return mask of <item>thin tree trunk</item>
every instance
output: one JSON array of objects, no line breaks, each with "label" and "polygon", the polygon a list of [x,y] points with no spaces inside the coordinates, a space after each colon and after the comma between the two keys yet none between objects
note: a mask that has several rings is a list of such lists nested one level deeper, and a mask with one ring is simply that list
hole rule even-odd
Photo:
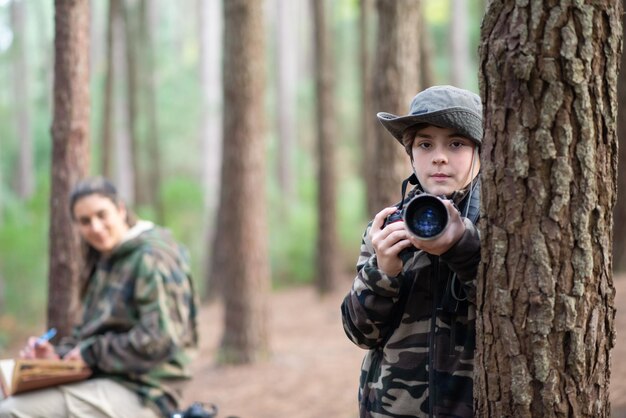
[{"label": "thin tree trunk", "polygon": [[120,0],[110,0],[108,6],[108,17],[106,33],[106,65],[102,126],[101,149],[101,171],[107,178],[112,179],[113,172],[112,168],[113,140],[113,123],[114,83],[114,64],[115,38],[114,34],[115,22],[119,15]]},{"label": "thin tree trunk", "polygon": [[287,207],[294,196],[295,192],[294,151],[297,135],[297,90],[298,80],[297,55],[293,52],[298,51],[297,22],[294,18],[297,4],[294,0],[278,0],[275,2],[277,21],[276,27],[277,65],[277,97],[278,157],[278,180],[283,202],[283,207]]},{"label": "thin tree trunk", "polygon": [[419,30],[420,52],[419,68],[420,74],[419,80],[421,88],[424,89],[433,86],[437,83],[433,63],[436,55],[433,52],[433,44],[431,34],[427,22],[422,13],[424,3],[420,2]]},{"label": "thin tree trunk", "polygon": [[150,25],[152,13],[151,8],[155,6],[147,0],[140,0],[140,30],[141,46],[143,62],[141,76],[143,83],[143,103],[145,111],[146,125],[145,141],[147,145],[149,161],[147,172],[147,180],[146,184],[151,204],[154,209],[156,222],[162,223],[165,217],[164,208],[161,192],[162,188],[162,171],[159,139],[157,107],[156,64],[153,41],[152,26]]},{"label": "thin tree trunk", "polygon": [[336,168],[334,143],[337,137],[334,96],[334,72],[329,29],[327,22],[325,0],[312,0],[315,34],[316,82],[316,102],[318,149],[318,207],[317,270],[315,280],[317,291],[321,294],[329,293],[335,288],[338,275],[338,245],[336,205]]},{"label": "thin tree trunk", "polygon": [[131,85],[129,81],[129,67],[127,60],[132,41],[126,38],[127,34],[123,16],[123,10],[120,3],[120,7],[116,9],[117,15],[114,24],[114,38],[113,42],[115,46],[113,53],[113,79],[116,80],[113,92],[113,113],[112,117],[115,122],[113,126],[114,136],[113,146],[110,151],[114,160],[111,176],[117,186],[118,192],[123,201],[134,207],[136,196],[135,180],[136,176],[134,160],[135,153],[131,125],[132,121],[129,112],[129,100],[137,94],[126,87]]},{"label": "thin tree trunk", "polygon": [[468,0],[452,0],[450,4],[451,9],[450,30],[450,80],[453,85],[464,88],[468,88],[468,77],[471,75],[468,69],[472,68],[469,53],[469,42],[468,19],[469,14],[468,5]]},{"label": "thin tree trunk", "polygon": [[143,206],[149,204],[149,200],[146,183],[144,180],[145,175],[139,151],[141,147],[139,131],[139,123],[138,100],[140,88],[137,78],[138,74],[138,64],[136,58],[138,54],[139,47],[137,46],[138,30],[137,8],[135,4],[129,4],[126,0],[123,8],[125,45],[126,57],[126,97],[128,127],[133,176],[133,193],[136,206]]},{"label": "thin tree trunk", "polygon": [[48,324],[57,328],[61,337],[69,334],[79,307],[78,293],[81,246],[68,209],[69,193],[76,182],[87,174],[89,163],[89,116],[90,110],[89,85],[89,3],[85,1],[55,0],[55,54],[54,77],[54,108],[51,132],[53,141],[52,150],[50,208]]},{"label": "thin tree trunk", "polygon": [[[378,47],[374,75],[375,82],[374,89],[374,109],[398,115],[406,114],[412,97],[419,91],[419,40],[415,39],[418,35],[419,11],[413,0],[377,0],[379,22],[378,27]],[[372,206],[376,212],[397,202],[400,198],[400,185],[403,179],[409,176],[412,171],[407,154],[402,146],[378,123],[376,127],[376,164],[370,168],[374,171],[376,186],[367,190],[371,195]]]},{"label": "thin tree trunk", "polygon": [[222,66],[222,50],[223,12],[220,0],[198,0],[198,24],[200,43],[200,83],[202,91],[202,113],[200,130],[202,179],[205,209],[205,220],[207,224],[205,230],[206,244],[206,262],[204,270],[205,279],[204,296],[206,300],[215,298],[220,292],[217,282],[210,274],[212,259],[209,255],[213,253],[212,243],[215,236],[218,201],[220,194],[222,146]]},{"label": "thin tree trunk", "polygon": [[481,56],[481,91],[485,106],[485,136],[481,153],[483,186],[481,223],[482,259],[477,292],[477,350],[475,375],[476,417],[608,417],[610,413],[609,393],[610,351],[614,343],[614,294],[611,253],[612,211],[616,198],[617,150],[616,133],[617,101],[617,78],[622,36],[622,4],[607,0],[588,3],[561,1],[558,8],[546,3],[524,3],[513,1],[491,2],[482,27]]},{"label": "thin tree trunk", "polygon": [[[376,160],[376,141],[374,133],[377,125],[376,112],[373,106],[373,79],[372,75],[373,65],[373,61],[372,57],[373,53],[373,36],[376,30],[373,20],[374,16],[373,0],[360,0],[360,7],[359,32],[359,38],[361,81],[361,136],[363,144],[363,151],[361,165],[361,175],[365,182],[366,190],[371,191],[377,186],[375,180],[375,172],[372,168]],[[366,197],[368,215],[373,216],[379,210],[374,199],[374,194],[368,192]]]},{"label": "thin tree trunk", "polygon": [[222,179],[217,236],[219,245],[214,245],[215,252],[212,273],[213,277],[221,276],[227,285],[224,289],[225,329],[219,354],[224,362],[247,363],[255,361],[267,353],[268,346],[267,323],[267,293],[269,289],[270,271],[268,258],[266,193],[264,180],[266,175],[264,107],[265,87],[265,46],[262,3],[255,0],[230,0],[224,3],[225,42],[224,55],[224,137]]},{"label": "thin tree trunk", "polygon": [[27,6],[25,1],[12,1],[11,6],[11,21],[15,36],[13,45],[14,56],[13,65],[14,75],[13,82],[15,95],[14,99],[16,111],[16,129],[19,142],[19,153],[16,183],[18,196],[22,199],[29,199],[35,191],[35,175],[33,141],[31,126],[30,105],[29,100],[30,96],[29,81],[29,63],[27,57],[27,38],[26,21]]}]

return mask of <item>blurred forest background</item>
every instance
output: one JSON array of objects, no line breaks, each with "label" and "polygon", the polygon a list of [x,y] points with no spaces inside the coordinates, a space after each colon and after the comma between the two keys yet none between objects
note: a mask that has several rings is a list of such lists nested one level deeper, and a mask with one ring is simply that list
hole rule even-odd
[{"label": "blurred forest background", "polygon": [[[202,293],[209,278],[210,237],[217,208],[222,135],[222,39],[223,15],[221,1],[171,0],[91,1],[90,94],[90,174],[106,174],[113,179],[129,204],[139,215],[167,226],[191,251],[196,282]],[[52,101],[54,58],[54,3],[49,1],[0,0],[0,82],[6,87],[0,90],[0,349],[25,330],[42,328],[47,305]],[[272,288],[312,283],[315,272],[315,248],[318,229],[316,159],[314,29],[311,2],[304,0],[265,0],[264,5],[265,39],[267,177],[257,179],[266,183]],[[358,0],[337,0],[326,3],[335,81],[333,96],[337,130],[333,140],[336,151],[337,234],[341,276],[352,275],[361,234],[369,218],[363,163],[363,63],[373,61],[375,30],[363,34],[362,6]],[[432,84],[455,84],[477,92],[477,47],[485,4],[478,0],[422,0],[421,13],[424,22],[422,62],[428,64]],[[363,62],[361,42],[363,38],[372,56]],[[375,15],[365,16],[365,27],[374,27]],[[372,123],[376,111],[389,110],[385,107],[366,115]],[[410,46],[413,39],[402,40]]]}]

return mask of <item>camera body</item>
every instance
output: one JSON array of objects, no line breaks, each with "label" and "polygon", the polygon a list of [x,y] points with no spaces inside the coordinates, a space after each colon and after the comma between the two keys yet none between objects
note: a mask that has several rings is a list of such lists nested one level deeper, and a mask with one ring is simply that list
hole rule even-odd
[{"label": "camera body", "polygon": [[415,237],[422,240],[430,240],[435,239],[441,235],[447,226],[449,221],[448,211],[441,198],[431,194],[423,193],[414,197],[405,205],[403,209],[399,209],[387,217],[383,227],[391,223],[403,220],[409,232]]}]

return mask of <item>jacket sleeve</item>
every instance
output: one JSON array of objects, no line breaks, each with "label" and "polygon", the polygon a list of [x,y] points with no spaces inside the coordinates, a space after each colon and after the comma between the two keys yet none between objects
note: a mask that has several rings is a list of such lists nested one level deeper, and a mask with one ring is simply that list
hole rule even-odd
[{"label": "jacket sleeve", "polygon": [[403,285],[406,276],[402,273],[395,277],[391,277],[382,272],[377,265],[377,259],[369,237],[370,222],[364,234],[361,245],[359,258],[357,262],[357,274],[354,280],[353,285],[348,295],[344,298],[341,308],[343,327],[348,337],[358,346],[365,349],[377,347],[384,341],[388,332],[392,332],[391,327],[395,322],[393,318],[397,315],[402,315],[395,309],[400,297],[401,289],[406,289]]},{"label": "jacket sleeve", "polygon": [[463,218],[466,227],[465,231],[460,240],[445,253],[441,255],[440,259],[447,264],[450,269],[455,273],[462,284],[470,302],[475,304],[476,300],[476,280],[478,267],[481,257],[481,248],[480,237],[478,229],[469,219]]},{"label": "jacket sleeve", "polygon": [[175,357],[189,339],[189,310],[194,309],[192,289],[189,277],[170,255],[157,252],[147,251],[141,254],[136,271],[136,277],[133,299],[137,316],[137,323],[126,332],[115,333],[111,332],[92,336],[80,342],[81,354],[86,363],[93,368],[109,373],[145,373],[156,366]]}]

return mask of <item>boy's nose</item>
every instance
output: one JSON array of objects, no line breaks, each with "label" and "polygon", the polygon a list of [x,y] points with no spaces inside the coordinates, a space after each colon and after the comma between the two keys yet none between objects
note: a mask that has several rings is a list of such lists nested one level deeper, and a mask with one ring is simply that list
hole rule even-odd
[{"label": "boy's nose", "polygon": [[441,164],[446,162],[447,161],[447,157],[444,152],[440,151],[436,151],[433,155],[433,163],[436,164]]}]

